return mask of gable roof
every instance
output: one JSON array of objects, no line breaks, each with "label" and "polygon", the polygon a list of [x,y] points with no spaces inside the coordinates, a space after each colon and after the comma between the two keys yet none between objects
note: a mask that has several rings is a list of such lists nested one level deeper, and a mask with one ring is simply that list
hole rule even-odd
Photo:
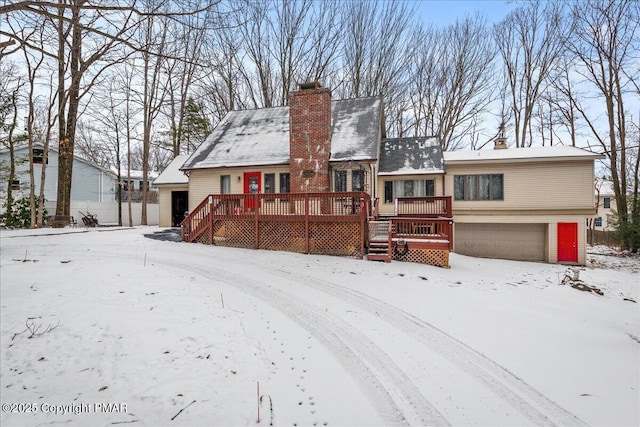
[{"label": "gable roof", "polygon": [[543,161],[566,160],[583,160],[603,158],[602,155],[580,148],[572,146],[545,146],[543,147],[527,147],[523,148],[493,149],[461,151],[448,151],[444,153],[444,160],[446,164],[450,164],[478,162],[520,162]]},{"label": "gable roof", "polygon": [[433,174],[444,173],[443,153],[439,139],[433,136],[431,137],[395,138],[382,140],[380,150],[379,175]]},{"label": "gable roof", "polygon": [[[262,109],[231,111],[227,114],[206,139],[185,162],[181,169],[185,170],[210,168],[289,164],[289,107],[275,107]],[[377,145],[381,134],[382,102],[379,97],[339,100],[331,101],[332,117],[331,161],[364,160],[377,158]]]},{"label": "gable roof", "polygon": [[162,185],[179,184],[188,184],[188,177],[180,169],[189,155],[177,155],[170,163],[160,174],[153,182],[154,186]]}]

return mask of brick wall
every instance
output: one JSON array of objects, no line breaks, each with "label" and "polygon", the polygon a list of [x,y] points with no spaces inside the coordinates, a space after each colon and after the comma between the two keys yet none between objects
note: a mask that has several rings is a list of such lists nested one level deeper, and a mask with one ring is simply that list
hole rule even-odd
[{"label": "brick wall", "polygon": [[300,90],[290,93],[290,192],[326,192],[330,190],[329,160],[331,149],[331,91],[327,88],[322,88],[317,85],[301,85]]}]

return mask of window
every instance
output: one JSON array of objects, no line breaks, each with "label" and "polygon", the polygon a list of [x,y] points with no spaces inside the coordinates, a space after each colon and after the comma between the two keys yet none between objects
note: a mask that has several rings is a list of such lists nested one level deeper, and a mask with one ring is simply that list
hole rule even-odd
[{"label": "window", "polygon": [[227,194],[231,193],[231,179],[230,175],[222,175],[220,178],[220,193],[223,194]]},{"label": "window", "polygon": [[604,197],[603,204],[603,205],[605,209],[610,209],[611,207],[611,198],[609,197]]},{"label": "window", "polygon": [[273,173],[265,173],[264,176],[264,193],[275,193],[275,174]]},{"label": "window", "polygon": [[365,171],[363,170],[353,170],[352,173],[352,191],[365,191]]},{"label": "window", "polygon": [[13,180],[11,184],[11,190],[14,191],[19,191],[20,189],[20,180]]},{"label": "window", "polygon": [[454,200],[504,200],[503,189],[503,174],[484,174],[482,175],[456,175],[454,178]]},{"label": "window", "polygon": [[346,192],[347,190],[347,175],[345,170],[336,170],[334,174],[334,191],[339,192]]},{"label": "window", "polygon": [[385,181],[384,184],[385,198],[384,203],[393,203],[396,198],[403,197],[433,197],[435,194],[435,185],[434,180],[399,180],[395,181]]},{"label": "window", "polygon": [[405,180],[407,181],[404,181],[404,197],[414,197],[414,181],[409,180]]},{"label": "window", "polygon": [[[43,149],[34,148],[32,151],[33,164],[42,164],[43,162],[44,153]],[[47,163],[48,165],[48,161],[47,159]]]},{"label": "window", "polygon": [[384,203],[393,203],[394,199],[393,194],[393,181],[385,181],[384,184]]},{"label": "window", "polygon": [[595,220],[595,226],[598,227],[602,227],[602,217],[597,217]]},{"label": "window", "polygon": [[280,184],[279,192],[282,193],[289,193],[290,191],[290,174],[288,173],[280,173],[280,181],[279,186]]}]

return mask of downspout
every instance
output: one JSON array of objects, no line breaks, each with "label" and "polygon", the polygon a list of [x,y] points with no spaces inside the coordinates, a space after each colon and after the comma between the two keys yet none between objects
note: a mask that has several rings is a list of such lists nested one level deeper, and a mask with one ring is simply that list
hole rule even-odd
[{"label": "downspout", "polygon": [[377,196],[377,186],[376,188],[377,182],[377,177],[374,164],[370,163],[371,179],[372,183],[371,184],[372,193],[371,191],[372,199],[375,200]]}]

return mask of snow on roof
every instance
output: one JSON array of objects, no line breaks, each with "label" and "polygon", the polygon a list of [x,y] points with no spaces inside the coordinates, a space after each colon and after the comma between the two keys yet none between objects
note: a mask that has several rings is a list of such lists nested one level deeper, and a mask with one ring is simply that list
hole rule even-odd
[{"label": "snow on roof", "polygon": [[416,137],[414,138],[402,138],[386,139],[382,140],[380,150],[380,158],[379,175],[396,175],[423,174],[444,173],[443,155],[439,139],[436,137]]},{"label": "snow on roof", "polygon": [[591,159],[601,158],[602,155],[580,148],[569,146],[547,146],[543,147],[529,147],[523,148],[495,149],[459,151],[444,152],[444,157],[445,163],[484,161],[496,161],[505,160],[522,161],[560,159],[578,158],[585,159],[593,158]]},{"label": "snow on roof", "polygon": [[188,178],[180,169],[186,160],[190,156],[186,155],[180,155],[175,157],[169,165],[162,171],[158,177],[154,180],[153,185],[184,184],[188,184]]},{"label": "snow on roof", "polygon": [[[120,177],[125,178],[126,178],[128,175],[130,179],[135,179],[142,180],[143,175],[143,171],[139,170],[133,170],[129,171],[126,169],[121,169],[120,172]],[[148,170],[148,177],[151,179],[157,178],[159,176],[159,172],[150,170],[149,172]],[[113,174],[117,174],[117,170],[112,170]]]},{"label": "snow on roof", "polygon": [[[209,136],[184,163],[181,169],[191,169],[283,164],[289,164],[289,107],[275,107],[262,109],[231,111],[227,114]],[[332,100],[332,122],[331,161],[375,159],[377,155],[377,145],[380,135],[380,126],[382,115],[382,103],[380,97]]]}]

